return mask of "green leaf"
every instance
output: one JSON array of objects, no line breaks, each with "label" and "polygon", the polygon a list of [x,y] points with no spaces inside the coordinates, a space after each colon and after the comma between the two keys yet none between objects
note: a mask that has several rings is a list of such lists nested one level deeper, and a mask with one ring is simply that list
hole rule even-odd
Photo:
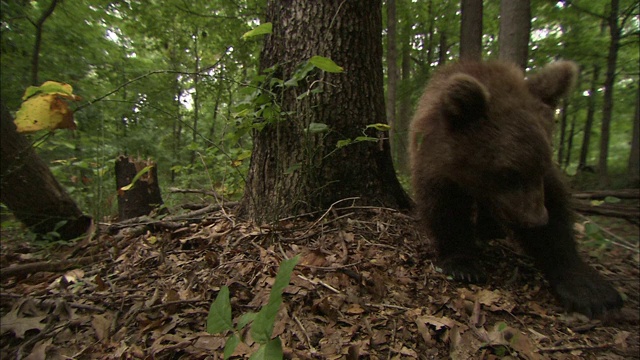
[{"label": "green leaf", "polygon": [[392,128],[387,124],[380,123],[376,123],[374,124],[370,124],[366,126],[366,129],[373,128],[379,131],[388,131]]},{"label": "green leaf", "polygon": [[600,229],[599,226],[593,223],[589,222],[588,221],[585,225],[585,234],[590,237],[600,233]]},{"label": "green leaf", "polygon": [[283,359],[283,353],[282,346],[281,342],[279,338],[275,338],[267,343],[261,345],[257,351],[250,357],[250,360],[278,360]]},{"label": "green leaf", "polygon": [[295,266],[296,266],[300,259],[300,255],[296,255],[296,256],[290,259],[284,260],[281,264],[278,272],[276,276],[274,284],[272,290],[270,294],[270,298],[269,302],[271,302],[272,297],[277,296],[281,296],[284,290],[288,285],[290,281],[291,275]]},{"label": "green leaf", "polygon": [[144,168],[137,173],[131,182],[131,183],[127,185],[120,188],[121,191],[127,191],[131,189],[140,178],[142,176],[153,168],[153,165],[149,165]]},{"label": "green leaf", "polygon": [[294,172],[298,170],[302,167],[300,163],[296,163],[292,165],[287,169],[285,170],[284,175],[288,175],[293,173]]},{"label": "green leaf", "polygon": [[341,140],[337,141],[336,146],[336,148],[341,148],[346,146],[352,143],[353,141],[350,139],[343,139],[345,140]]},{"label": "green leaf", "polygon": [[223,286],[220,290],[215,300],[211,305],[207,319],[206,330],[208,333],[213,334],[220,333],[227,330],[231,330],[233,327],[232,321],[231,306],[229,296],[229,289],[227,286]]},{"label": "green leaf", "polygon": [[606,203],[613,204],[620,203],[621,201],[621,199],[616,197],[611,196],[607,196],[604,198],[604,202]]},{"label": "green leaf", "polygon": [[266,344],[271,338],[275,321],[275,318],[282,302],[282,297],[281,294],[277,296],[270,296],[269,302],[264,306],[261,309],[257,314],[251,327],[251,335],[253,340],[261,344]]},{"label": "green leaf", "polygon": [[226,341],[223,353],[224,359],[228,359],[233,353],[235,349],[240,342],[240,338],[235,334],[232,334]]},{"label": "green leaf", "polygon": [[259,25],[253,29],[243,34],[242,37],[245,41],[248,38],[272,33],[272,23],[268,22]]},{"label": "green leaf", "polygon": [[240,154],[239,154],[236,160],[244,160],[251,157],[252,153],[251,150],[244,149]]},{"label": "green leaf", "polygon": [[311,122],[306,130],[306,131],[313,134],[327,132],[329,129],[328,125],[323,123],[319,123]]},{"label": "green leaf", "polygon": [[282,302],[282,293],[284,289],[289,283],[293,269],[299,260],[300,254],[290,259],[283,261],[281,264],[271,291],[268,302],[258,313],[251,327],[251,335],[253,340],[261,344],[266,344],[271,338],[276,315]]},{"label": "green leaf", "polygon": [[375,142],[379,140],[378,138],[365,136],[359,136],[354,139],[354,142],[362,142],[364,141]]},{"label": "green leaf", "polygon": [[497,330],[501,332],[507,329],[507,327],[508,327],[506,323],[502,322],[500,322],[497,326]]},{"label": "green leaf", "polygon": [[239,331],[243,329],[248,323],[253,322],[257,315],[257,313],[253,312],[249,312],[244,314],[239,318],[236,328]]},{"label": "green leaf", "polygon": [[71,85],[64,83],[57,82],[53,81],[45,81],[42,85],[38,87],[34,86],[30,86],[25,90],[25,94],[23,95],[22,100],[25,100],[34,95],[39,93],[46,94],[54,94],[61,95],[65,98],[73,100],[80,100],[77,96],[73,94],[73,89]]},{"label": "green leaf", "polygon": [[343,68],[328,58],[320,56],[314,56],[308,61],[313,65],[326,72],[333,73],[339,73],[343,72]]}]

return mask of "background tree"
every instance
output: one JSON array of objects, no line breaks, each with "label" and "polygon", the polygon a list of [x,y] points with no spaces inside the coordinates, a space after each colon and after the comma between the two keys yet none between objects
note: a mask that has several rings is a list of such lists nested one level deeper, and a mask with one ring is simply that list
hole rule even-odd
[{"label": "background tree", "polygon": [[595,101],[599,77],[600,71],[600,66],[596,64],[593,66],[591,74],[591,85],[588,91],[587,109],[586,120],[584,124],[582,142],[578,166],[579,171],[583,170],[587,168],[587,161],[589,150],[590,141],[591,137],[595,114],[595,109],[596,105]]},{"label": "background tree", "polygon": [[474,0],[461,0],[461,24],[460,47],[460,59],[465,60],[481,60],[482,56],[482,38],[483,34],[482,19],[483,12],[482,5],[482,1]]},{"label": "background tree", "polygon": [[610,129],[612,117],[614,84],[616,75],[616,67],[619,47],[621,34],[621,29],[618,18],[619,10],[619,0],[611,0],[610,5],[609,13],[606,19],[609,30],[610,38],[606,66],[604,89],[604,100],[602,110],[602,119],[600,133],[600,148],[598,166],[599,181],[602,186],[606,186],[609,184],[608,169],[608,159],[610,135]]},{"label": "background tree", "polygon": [[[261,55],[260,68],[262,72],[272,72],[263,84],[277,96],[271,106],[276,108],[275,117],[270,119],[263,114],[263,129],[254,131],[254,144],[242,208],[254,219],[263,220],[329,207],[333,203],[345,198],[358,197],[362,203],[403,208],[409,207],[409,200],[397,180],[392,164],[387,133],[370,129],[365,133],[372,141],[361,141],[336,149],[338,141],[351,141],[362,135],[369,124],[385,123],[382,68],[381,15],[381,2],[312,2],[297,0],[292,2],[268,1],[266,20],[273,24],[272,34],[267,37]],[[298,81],[297,86],[286,88],[290,78],[295,78],[306,61],[317,55],[329,58],[344,68],[342,73],[313,72]]]},{"label": "background tree", "polygon": [[513,62],[523,69],[527,69],[529,40],[531,25],[531,9],[529,0],[514,1],[508,0],[502,0],[500,4],[500,20],[499,47],[499,58],[503,60]]}]

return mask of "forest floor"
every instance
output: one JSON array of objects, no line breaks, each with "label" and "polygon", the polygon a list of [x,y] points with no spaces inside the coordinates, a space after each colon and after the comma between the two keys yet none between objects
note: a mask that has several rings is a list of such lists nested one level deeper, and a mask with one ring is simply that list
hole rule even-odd
[{"label": "forest floor", "polygon": [[[286,359],[614,359],[640,358],[639,301],[639,228],[632,224],[607,218],[579,218],[576,228],[581,254],[621,292],[625,300],[625,308],[603,320],[590,320],[578,314],[564,313],[539,272],[510,240],[491,241],[480,254],[491,277],[484,287],[453,282],[435,269],[433,248],[418,234],[413,220],[405,214],[390,209],[352,206],[342,202],[325,213],[282,220],[271,226],[258,227],[239,220],[228,210],[201,210],[183,216],[125,224],[105,224],[90,237],[75,243],[44,248],[25,241],[15,234],[3,232],[1,247],[2,277],[0,281],[0,359],[220,359],[228,333],[217,335],[207,334],[205,325],[210,305],[223,285],[229,286],[234,319],[265,304],[281,260],[301,254],[285,293],[272,334],[281,340]],[[235,358],[247,357],[257,348],[248,331],[243,331],[244,343],[236,347]],[[601,225],[601,236],[586,236],[586,221]]]}]

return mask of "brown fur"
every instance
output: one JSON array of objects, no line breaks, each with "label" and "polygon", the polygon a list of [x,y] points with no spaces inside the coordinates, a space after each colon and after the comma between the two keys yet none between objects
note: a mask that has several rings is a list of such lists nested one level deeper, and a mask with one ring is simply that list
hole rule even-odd
[{"label": "brown fur", "polygon": [[[554,107],[571,88],[577,73],[575,63],[563,61],[548,65],[527,80],[516,66],[502,63],[459,63],[442,68],[433,76],[420,101],[410,128],[410,153],[413,189],[421,222],[428,236],[435,241],[443,270],[460,280],[484,281],[484,274],[474,260],[477,252],[475,237],[490,237],[482,232],[508,227],[547,277],[560,299],[568,309],[594,315],[620,307],[622,302],[618,293],[595,272],[579,259],[574,244],[571,213],[567,193],[552,160],[551,135],[554,119]],[[472,220],[475,211],[478,219],[476,224]]]}]

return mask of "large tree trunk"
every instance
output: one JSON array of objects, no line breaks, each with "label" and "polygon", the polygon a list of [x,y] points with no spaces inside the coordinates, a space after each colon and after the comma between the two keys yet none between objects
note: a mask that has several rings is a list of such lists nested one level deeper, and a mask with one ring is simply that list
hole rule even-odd
[{"label": "large tree trunk", "polygon": [[83,214],[68,194],[55,179],[47,165],[39,157],[25,136],[18,133],[8,110],[4,105],[0,104],[0,134],[1,156],[0,181],[0,201],[6,205],[12,212],[14,216],[36,234],[45,235],[52,232],[57,232],[62,239],[72,239],[82,235],[86,232],[91,222],[91,218]]},{"label": "large tree trunk", "polygon": [[[345,69],[343,73],[313,72],[295,88],[271,88],[277,95],[278,113],[281,118],[265,122],[263,130],[254,132],[254,145],[247,182],[240,212],[258,221],[276,220],[280,217],[326,208],[338,200],[353,197],[360,197],[361,203],[399,208],[409,207],[409,200],[396,178],[390,154],[388,134],[369,129],[366,134],[379,139],[374,142],[359,142],[337,149],[338,140],[353,139],[361,135],[368,124],[385,123],[385,113],[382,68],[381,1],[292,1],[269,1],[267,7],[267,20],[273,24],[272,34],[267,36],[261,55],[260,68],[264,70],[276,66],[272,76],[287,81],[300,65],[315,55],[327,57]],[[320,133],[306,131],[311,123],[327,124],[329,131]],[[322,92],[307,92],[310,87]]]},{"label": "large tree trunk", "polygon": [[600,139],[600,149],[598,165],[598,174],[600,185],[604,187],[608,186],[609,182],[608,171],[608,157],[610,130],[613,108],[613,95],[617,62],[617,58],[620,40],[620,29],[618,21],[619,4],[619,0],[611,0],[611,7],[607,22],[610,34],[610,40],[607,59],[607,67],[605,80]]},{"label": "large tree trunk", "polygon": [[483,24],[482,20],[483,12],[483,6],[482,1],[474,0],[461,0],[461,24],[460,47],[460,59],[465,60],[481,60],[482,56],[482,46]]},{"label": "large tree trunk", "polygon": [[502,0],[500,10],[499,49],[499,59],[514,63],[524,70],[527,66],[528,56],[528,45],[530,33],[531,21],[531,13],[530,0]]}]

